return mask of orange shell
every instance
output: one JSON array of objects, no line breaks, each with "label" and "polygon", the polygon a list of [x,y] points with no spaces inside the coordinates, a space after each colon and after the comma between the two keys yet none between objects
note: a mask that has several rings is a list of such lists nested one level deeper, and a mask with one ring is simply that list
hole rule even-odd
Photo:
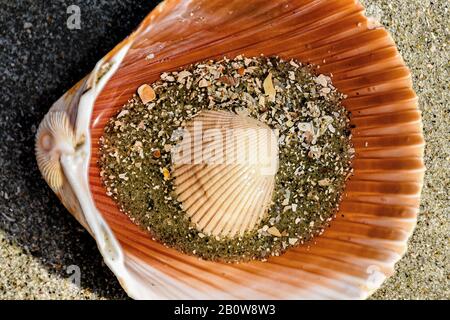
[{"label": "orange shell", "polygon": [[[149,15],[135,32],[108,55],[105,60],[126,45],[131,45],[125,57],[96,99],[91,119],[91,157],[89,169],[89,186],[96,206],[123,249],[125,267],[138,279],[141,286],[139,293],[122,280],[125,290],[134,297],[197,299],[219,298],[228,299],[352,299],[367,298],[394,270],[394,265],[405,253],[408,240],[416,224],[424,172],[423,154],[424,146],[420,113],[410,74],[387,31],[371,23],[364,15],[363,7],[356,0],[226,0],[165,0]],[[348,182],[339,213],[327,231],[312,242],[300,246],[279,257],[272,257],[266,262],[227,264],[203,261],[166,247],[154,241],[127,218],[106,194],[101,182],[97,162],[100,136],[107,121],[135,92],[141,84],[154,82],[162,72],[173,70],[208,58],[232,57],[240,54],[247,56],[275,55],[317,65],[318,72],[332,76],[334,85],[348,96],[343,104],[352,113],[353,141],[356,151],[354,174]]]}]

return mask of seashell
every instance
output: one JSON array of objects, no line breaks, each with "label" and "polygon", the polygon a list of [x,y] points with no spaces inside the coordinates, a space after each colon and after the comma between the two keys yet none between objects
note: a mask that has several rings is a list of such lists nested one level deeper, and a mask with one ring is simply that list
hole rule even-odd
[{"label": "seashell", "polygon": [[[369,297],[394,270],[394,265],[403,255],[417,220],[424,170],[423,158],[424,144],[420,112],[417,105],[417,97],[412,88],[410,73],[387,31],[372,24],[364,15],[364,9],[359,2],[352,0],[267,1],[263,0],[234,1],[166,0],[156,7],[133,33],[101,60],[90,74],[55,103],[38,133],[36,150],[39,165],[44,177],[72,214],[91,232],[108,267],[113,271],[128,294],[133,298],[178,299],[357,299]],[[340,212],[321,236],[290,250],[282,256],[269,258],[267,262],[224,264],[201,260],[181,253],[152,240],[147,233],[131,222],[108,196],[102,185],[98,165],[99,141],[106,123],[136,91],[143,83],[152,84],[164,73],[204,60],[240,56],[274,55],[316,65],[322,74],[332,77],[332,85],[347,96],[343,104],[352,114],[352,138],[355,149],[354,172],[346,186],[345,195],[340,205]],[[75,152],[69,147],[72,140],[64,119],[68,120],[76,142]],[[231,235],[230,228],[210,228],[211,233]],[[57,111],[65,112],[67,116],[49,115]],[[266,87],[273,97],[269,81]],[[207,228],[208,223],[198,227]]]},{"label": "seashell", "polygon": [[74,135],[69,120],[66,113],[62,111],[55,111],[47,114],[46,116],[39,126],[36,138],[36,145],[35,147],[38,166],[43,175],[54,192],[58,193],[61,189],[64,183],[64,176],[60,161],[60,157],[62,153],[74,153],[75,143]]},{"label": "seashell", "polygon": [[263,123],[249,117],[221,111],[205,111],[199,113],[194,119],[187,123],[182,141],[175,149],[184,151],[182,156],[175,157],[174,170],[175,182],[178,199],[197,228],[204,233],[222,237],[227,236],[233,237],[237,234],[243,235],[245,231],[252,230],[266,215],[274,187],[276,170],[278,166],[278,151],[276,133]]}]

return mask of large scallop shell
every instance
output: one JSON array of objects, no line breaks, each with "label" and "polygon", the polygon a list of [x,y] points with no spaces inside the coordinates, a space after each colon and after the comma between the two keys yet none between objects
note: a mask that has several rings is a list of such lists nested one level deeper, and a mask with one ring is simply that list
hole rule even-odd
[{"label": "large scallop shell", "polygon": [[184,209],[198,229],[207,234],[222,237],[226,236],[233,237],[238,234],[243,235],[245,231],[251,230],[266,216],[275,184],[275,176],[278,165],[278,155],[277,138],[275,132],[259,121],[246,116],[223,111],[206,111],[200,113],[186,125],[185,132],[181,143],[175,148],[180,151],[180,155],[174,159],[174,171],[176,191]]},{"label": "large scallop shell", "polygon": [[[129,295],[135,298],[171,298],[197,299],[232,298],[259,299],[281,298],[290,299],[343,299],[368,297],[394,270],[394,265],[406,251],[407,241],[416,223],[424,171],[423,158],[424,142],[422,134],[421,117],[411,82],[411,76],[388,33],[365,17],[363,7],[355,0],[213,0],[165,0],[146,18],[135,32],[98,63],[83,85],[76,86],[57,103],[57,108],[67,112],[76,138],[86,135],[72,156],[62,153],[60,158],[66,185],[70,187],[77,205],[67,207],[91,231],[107,264],[116,275]],[[315,64],[320,72],[332,76],[334,85],[348,97],[343,103],[352,114],[352,138],[356,151],[354,174],[347,183],[339,214],[324,233],[313,241],[289,250],[286,254],[260,262],[225,264],[200,260],[161,245],[129,220],[106,194],[99,176],[98,160],[99,140],[106,122],[135,92],[140,85],[154,82],[162,72],[176,69],[205,59],[239,55],[275,55]],[[99,72],[105,63],[113,65],[105,72]],[[43,169],[45,179],[50,179]]]}]

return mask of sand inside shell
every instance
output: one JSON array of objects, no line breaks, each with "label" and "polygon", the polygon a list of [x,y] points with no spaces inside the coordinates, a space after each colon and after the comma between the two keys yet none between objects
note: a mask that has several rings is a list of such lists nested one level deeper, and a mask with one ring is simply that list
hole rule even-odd
[{"label": "sand inside shell", "polygon": [[[330,78],[323,75],[315,75],[311,66],[304,66],[296,61],[284,61],[276,57],[247,58],[239,56],[234,59],[200,62],[184,70],[162,74],[159,81],[141,86],[138,93],[108,123],[101,141],[101,175],[108,194],[133,221],[148,231],[154,239],[188,254],[196,255],[204,259],[226,261],[264,260],[273,255],[280,255],[290,247],[303,244],[322,232],[337,213],[345,182],[351,172],[351,160],[354,151],[351,145],[348,114],[340,103],[344,97],[333,86]],[[265,124],[277,133],[279,165],[274,178],[274,189],[265,213],[252,229],[228,236],[206,232],[190,219],[178,197],[174,175],[173,152],[183,139],[182,131],[186,124],[204,111],[213,112],[223,112],[248,117]]]}]

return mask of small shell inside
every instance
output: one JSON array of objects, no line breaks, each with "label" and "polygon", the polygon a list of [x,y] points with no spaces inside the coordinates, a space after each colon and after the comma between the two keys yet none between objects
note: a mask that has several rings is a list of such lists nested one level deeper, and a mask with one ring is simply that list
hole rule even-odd
[{"label": "small shell inside", "polygon": [[216,111],[203,111],[186,124],[182,141],[177,145],[173,154],[175,183],[178,199],[198,230],[207,234],[221,237],[242,235],[247,231],[251,230],[266,216],[273,192],[276,172],[278,168],[278,153],[277,138],[275,132],[261,122],[244,115],[238,115],[230,112]]}]

